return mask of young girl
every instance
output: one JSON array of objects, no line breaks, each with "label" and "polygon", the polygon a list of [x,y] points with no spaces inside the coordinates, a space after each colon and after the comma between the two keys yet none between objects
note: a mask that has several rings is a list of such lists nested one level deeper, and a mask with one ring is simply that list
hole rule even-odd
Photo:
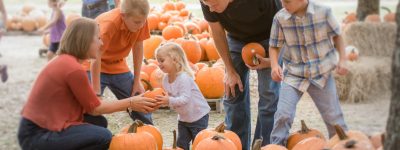
[{"label": "young girl", "polygon": [[63,33],[66,27],[64,14],[63,13],[61,9],[62,3],[60,0],[48,0],[48,4],[51,9],[52,9],[52,13],[51,20],[44,26],[37,31],[42,32],[43,32],[50,28],[50,42],[49,50],[47,53],[47,57],[49,61],[53,58],[58,49],[60,40]]},{"label": "young girl", "polygon": [[163,80],[163,87],[169,93],[165,96],[157,96],[155,100],[159,100],[163,104],[167,104],[178,113],[178,135],[177,146],[186,150],[189,149],[190,142],[193,141],[197,134],[202,130],[207,128],[210,108],[204,97],[201,93],[193,78],[193,73],[188,64],[188,61],[184,52],[180,46],[174,43],[166,43],[157,49],[156,56],[160,69],[167,74]]}]

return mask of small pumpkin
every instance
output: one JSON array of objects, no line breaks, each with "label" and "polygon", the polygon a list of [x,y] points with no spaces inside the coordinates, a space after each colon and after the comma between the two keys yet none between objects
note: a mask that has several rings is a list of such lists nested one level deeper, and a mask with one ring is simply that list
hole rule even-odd
[{"label": "small pumpkin", "polygon": [[374,147],[374,148],[378,149],[380,146],[381,148],[384,142],[385,134],[383,133],[379,133],[381,134],[376,134],[369,137],[371,142]]},{"label": "small pumpkin", "polygon": [[345,132],[341,126],[337,125],[335,125],[335,129],[337,134],[334,136],[327,142],[329,147],[332,148],[338,143],[341,141],[351,139],[358,141],[368,141],[367,143],[372,144],[369,141],[369,138],[363,133],[359,131],[350,130],[346,132]]},{"label": "small pumpkin", "polygon": [[293,150],[321,150],[326,149],[328,148],[327,143],[323,139],[316,137],[311,137],[303,140],[296,144],[293,148]]},{"label": "small pumpkin", "polygon": [[387,22],[395,22],[396,21],[395,18],[395,13],[391,12],[392,11],[388,8],[383,6],[381,8],[387,11],[388,12],[385,16],[384,14],[384,21]]},{"label": "small pumpkin", "polygon": [[163,29],[162,32],[162,36],[163,36],[165,40],[176,39],[182,37],[184,33],[182,29],[179,27],[175,25],[169,25]]},{"label": "small pumpkin", "polygon": [[340,142],[333,147],[332,150],[375,150],[375,149],[371,144],[366,141],[357,141],[353,139],[348,139],[350,140],[345,140]]},{"label": "small pumpkin", "polygon": [[252,42],[254,43],[249,43],[245,45],[242,49],[242,58],[245,63],[250,66],[255,66],[259,64],[261,64],[260,63],[257,57],[256,58],[256,54],[261,55],[259,56],[265,57],[266,55],[265,49],[264,48],[261,44]]},{"label": "small pumpkin", "polygon": [[312,137],[317,137],[323,139],[325,141],[324,135],[319,131],[315,129],[309,129],[305,123],[305,121],[303,120],[301,120],[301,130],[298,130],[298,131],[291,134],[288,138],[287,143],[287,147],[289,150],[293,149],[294,146],[301,141],[307,138]]},{"label": "small pumpkin", "polygon": [[163,150],[184,150],[181,148],[177,147],[177,142],[176,137],[177,139],[176,130],[173,130],[173,144],[172,148],[163,148]]},{"label": "small pumpkin", "polygon": [[213,137],[209,137],[203,140],[197,145],[195,149],[198,150],[234,150],[236,147],[234,143],[230,140],[221,135],[214,135]]},{"label": "small pumpkin", "polygon": [[364,21],[366,22],[377,23],[381,22],[380,16],[377,14],[369,14],[371,15],[367,15]]},{"label": "small pumpkin", "polygon": [[144,94],[143,96],[149,98],[155,99],[157,95],[158,96],[164,96],[166,95],[166,91],[164,89],[160,88],[153,88],[153,86],[147,81],[142,79],[141,81],[145,83],[147,85],[148,89]]},{"label": "small pumpkin", "polygon": [[351,46],[347,46],[345,49],[345,53],[348,60],[353,61],[357,60],[359,55],[359,52],[357,48],[353,46],[349,45]]},{"label": "small pumpkin", "polygon": [[147,132],[137,132],[138,125],[135,121],[129,128],[127,132],[128,133],[120,133],[113,136],[110,145],[109,150],[121,150],[130,149],[133,147],[137,150],[153,150],[157,149],[157,146],[155,138],[149,133]]},{"label": "small pumpkin", "polygon": [[356,13],[354,12],[346,12],[348,11],[345,12],[346,16],[343,20],[343,23],[347,24],[350,23],[358,21],[357,20]]},{"label": "small pumpkin", "polygon": [[164,3],[163,3],[162,7],[164,11],[164,12],[176,10],[176,7],[174,3],[169,1],[168,1]]},{"label": "small pumpkin", "polygon": [[257,139],[254,143],[253,148],[252,146],[252,150],[287,150],[286,148],[280,145],[272,144],[267,145],[263,147],[262,146],[262,139]]},{"label": "small pumpkin", "polygon": [[[137,127],[137,133],[146,132],[152,135],[157,143],[157,146],[158,150],[162,150],[163,140],[160,130],[154,126],[145,124],[140,120],[136,120],[134,121]],[[129,128],[130,130],[131,125],[129,125],[125,127],[119,132],[122,133],[128,133]]]},{"label": "small pumpkin", "polygon": [[212,137],[216,135],[221,135],[233,142],[233,143],[236,148],[230,149],[228,150],[233,150],[235,149],[240,150],[242,149],[242,145],[239,136],[234,133],[234,132],[227,130],[225,130],[225,125],[223,122],[214,129],[205,129],[199,132],[195,138],[192,145],[193,150],[200,150],[202,149],[197,149],[199,143],[208,138]]},{"label": "small pumpkin", "polygon": [[186,4],[182,1],[179,1],[175,3],[176,9],[177,10],[181,10],[185,8],[186,8]]}]

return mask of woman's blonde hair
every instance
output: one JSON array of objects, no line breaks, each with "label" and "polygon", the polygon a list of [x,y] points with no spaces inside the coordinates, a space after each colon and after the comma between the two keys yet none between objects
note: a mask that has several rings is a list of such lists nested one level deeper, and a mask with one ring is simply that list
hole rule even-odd
[{"label": "woman's blonde hair", "polygon": [[61,37],[60,46],[57,54],[68,54],[74,56],[79,59],[87,59],[87,54],[93,41],[96,31],[98,27],[97,23],[92,19],[86,18],[80,18],[71,22],[71,23],[66,29]]},{"label": "woman's blonde hair", "polygon": [[134,16],[136,15],[147,16],[149,12],[150,6],[149,7],[149,2],[146,0],[122,0],[121,4],[120,5],[121,12],[127,15],[128,16]]},{"label": "woman's blonde hair", "polygon": [[192,69],[190,68],[189,63],[187,59],[186,55],[182,47],[179,45],[175,43],[171,42],[167,42],[167,43],[161,45],[156,51],[156,56],[161,53],[168,57],[169,57],[174,60],[175,60],[176,64],[175,65],[177,71],[178,69],[178,72],[185,72],[189,74],[190,76],[194,78],[194,73]]}]

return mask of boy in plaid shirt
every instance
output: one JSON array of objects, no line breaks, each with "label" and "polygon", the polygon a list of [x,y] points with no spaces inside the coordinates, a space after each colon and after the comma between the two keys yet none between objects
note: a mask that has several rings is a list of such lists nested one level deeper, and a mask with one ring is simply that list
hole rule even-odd
[{"label": "boy in plaid shirt", "polygon": [[[337,124],[347,130],[347,127],[345,123],[336,90],[336,86],[332,72],[335,68],[339,75],[344,75],[348,72],[345,66],[346,61],[343,42],[340,34],[338,22],[334,19],[331,9],[314,3],[308,0],[281,0],[284,8],[275,15],[271,31],[269,52],[271,61],[272,72],[271,73],[272,79],[276,81],[283,81],[281,86],[277,110],[274,117],[274,126],[271,135],[271,143],[285,145],[294,119],[297,104],[304,92],[308,92],[316,105],[328,129],[330,138],[336,133],[333,125]],[[278,63],[278,54],[283,46],[285,50],[282,53],[285,66],[283,70]],[[336,49],[339,53],[340,57],[338,63]]]}]

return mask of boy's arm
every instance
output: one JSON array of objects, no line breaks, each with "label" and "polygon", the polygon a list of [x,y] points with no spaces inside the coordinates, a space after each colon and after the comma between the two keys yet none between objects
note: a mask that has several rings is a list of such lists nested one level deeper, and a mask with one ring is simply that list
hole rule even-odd
[{"label": "boy's arm", "polygon": [[132,96],[137,95],[135,94],[140,94],[144,92],[144,89],[140,81],[140,74],[143,57],[143,41],[137,41],[132,49],[133,58],[134,74],[134,81],[132,91]]},{"label": "boy's arm", "polygon": [[348,71],[346,67],[347,58],[346,57],[345,53],[343,40],[341,36],[342,35],[338,35],[333,37],[333,40],[335,47],[339,54],[339,62],[337,66],[337,73],[340,75],[346,75]]}]

